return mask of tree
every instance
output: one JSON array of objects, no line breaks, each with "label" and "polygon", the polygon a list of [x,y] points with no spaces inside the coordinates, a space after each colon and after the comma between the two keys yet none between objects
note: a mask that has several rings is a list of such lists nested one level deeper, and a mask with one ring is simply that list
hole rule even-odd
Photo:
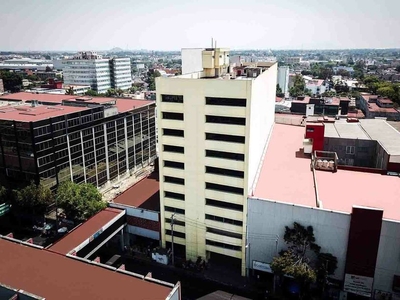
[{"label": "tree", "polygon": [[124,91],[123,90],[119,88],[119,90],[118,88],[115,92],[117,96],[121,97],[123,95]]},{"label": "tree", "polygon": [[279,85],[278,83],[276,86],[276,96],[279,97],[283,97],[284,95],[280,86]]},{"label": "tree", "polygon": [[160,72],[158,70],[150,69],[147,74],[147,79],[146,81],[149,87],[149,90],[154,91],[156,89],[155,82],[155,78],[161,76]]},{"label": "tree", "polygon": [[39,216],[45,214],[49,205],[53,203],[53,196],[50,189],[46,187],[41,184],[37,185],[32,181],[29,185],[22,189],[13,191],[14,196],[13,203],[17,210],[20,212]]},{"label": "tree", "polygon": [[5,91],[15,92],[19,92],[22,88],[22,76],[13,72],[3,70],[1,71],[0,72],[0,79],[4,80],[3,81]]},{"label": "tree", "polygon": [[319,253],[318,255],[317,272],[317,281],[323,292],[325,288],[327,281],[329,275],[333,275],[335,271],[337,268],[337,264],[338,262],[336,257],[329,253]]},{"label": "tree", "polygon": [[108,205],[102,200],[102,196],[95,186],[87,183],[83,184],[77,184],[70,181],[66,181],[59,185],[57,190],[56,197],[59,207],[63,208],[68,218],[74,220],[83,221],[97,213],[99,211],[105,208]]},{"label": "tree", "polygon": [[400,65],[396,67],[395,70],[400,73]]},{"label": "tree", "polygon": [[106,95],[107,97],[111,97],[116,96],[116,92],[115,89],[110,88],[110,89],[107,90]]},{"label": "tree", "polygon": [[1,185],[0,186],[0,204],[4,203],[8,201],[8,192],[7,188]]},{"label": "tree", "polygon": [[69,86],[65,93],[67,95],[74,95],[74,90],[73,86]]},{"label": "tree", "polygon": [[304,94],[305,86],[305,82],[302,76],[302,75],[297,74],[294,79],[294,83],[293,87],[290,88],[289,91],[290,96],[295,97],[301,96]]},{"label": "tree", "polygon": [[49,66],[46,66],[45,72],[51,72],[52,70],[53,69]]},{"label": "tree", "polygon": [[85,94],[85,95],[90,96],[98,96],[98,93],[95,91],[90,89],[86,91]]},{"label": "tree", "polygon": [[132,93],[135,93],[140,89],[136,86],[134,85],[128,90]]}]

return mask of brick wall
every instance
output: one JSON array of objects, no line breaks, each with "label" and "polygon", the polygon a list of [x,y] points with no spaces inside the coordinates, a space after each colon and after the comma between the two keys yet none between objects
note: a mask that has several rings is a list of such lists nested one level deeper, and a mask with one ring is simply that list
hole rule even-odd
[{"label": "brick wall", "polygon": [[161,225],[160,222],[149,220],[132,216],[126,216],[128,225],[134,226],[146,229],[158,232],[160,232]]}]

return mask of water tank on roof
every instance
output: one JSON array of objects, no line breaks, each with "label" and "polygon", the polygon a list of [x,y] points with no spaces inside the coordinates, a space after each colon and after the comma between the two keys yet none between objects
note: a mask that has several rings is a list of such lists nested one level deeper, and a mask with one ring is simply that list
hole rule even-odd
[{"label": "water tank on roof", "polygon": [[334,168],[334,162],[335,161],[331,160],[329,162],[329,168],[332,169]]},{"label": "water tank on roof", "polygon": [[317,167],[319,168],[323,166],[323,161],[320,159],[318,159],[317,162]]},{"label": "water tank on roof", "polygon": [[328,168],[329,164],[328,160],[323,160],[323,166],[324,168]]}]

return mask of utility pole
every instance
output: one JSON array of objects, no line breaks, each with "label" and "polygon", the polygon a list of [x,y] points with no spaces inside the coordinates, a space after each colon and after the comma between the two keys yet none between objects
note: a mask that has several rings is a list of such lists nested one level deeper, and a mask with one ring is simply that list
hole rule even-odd
[{"label": "utility pole", "polygon": [[175,266],[174,261],[174,220],[175,214],[174,212],[171,216],[171,239],[172,249],[171,247],[172,253],[172,265]]}]

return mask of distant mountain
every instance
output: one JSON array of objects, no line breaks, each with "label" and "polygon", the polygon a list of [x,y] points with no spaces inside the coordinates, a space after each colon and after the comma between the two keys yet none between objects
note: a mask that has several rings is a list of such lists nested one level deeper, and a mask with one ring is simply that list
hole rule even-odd
[{"label": "distant mountain", "polygon": [[114,53],[119,52],[123,52],[124,50],[122,48],[116,47],[114,49],[113,47],[110,51],[109,49],[109,52]]}]

